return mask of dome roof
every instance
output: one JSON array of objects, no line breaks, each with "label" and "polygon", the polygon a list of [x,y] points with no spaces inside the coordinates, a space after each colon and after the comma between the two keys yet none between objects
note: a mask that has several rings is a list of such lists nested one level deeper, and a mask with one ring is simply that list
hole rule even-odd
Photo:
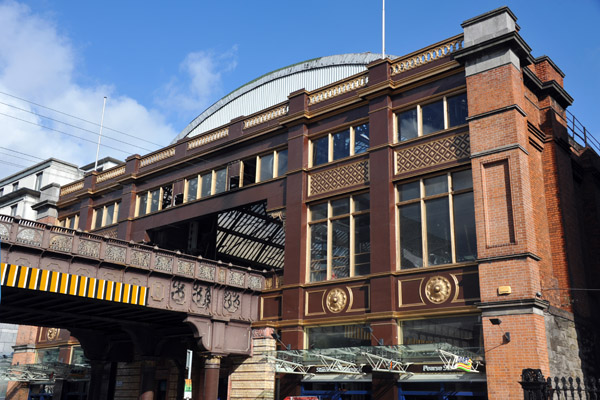
[{"label": "dome roof", "polygon": [[229,123],[232,119],[242,116],[246,116],[268,108],[287,100],[290,93],[300,89],[311,91],[348,77],[365,71],[368,64],[380,58],[381,54],[367,53],[351,53],[317,58],[288,66],[268,73],[240,87],[213,104],[186,126],[173,142],[183,138],[195,136]]}]

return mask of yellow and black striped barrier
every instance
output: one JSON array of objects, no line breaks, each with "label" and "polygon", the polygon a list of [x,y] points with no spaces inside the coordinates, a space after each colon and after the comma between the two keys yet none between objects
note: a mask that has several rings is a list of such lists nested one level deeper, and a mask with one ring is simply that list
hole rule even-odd
[{"label": "yellow and black striped barrier", "polygon": [[1,285],[11,287],[55,293],[135,305],[146,306],[147,302],[147,287],[76,275],[54,271],[51,271],[30,267],[1,263],[0,267]]}]

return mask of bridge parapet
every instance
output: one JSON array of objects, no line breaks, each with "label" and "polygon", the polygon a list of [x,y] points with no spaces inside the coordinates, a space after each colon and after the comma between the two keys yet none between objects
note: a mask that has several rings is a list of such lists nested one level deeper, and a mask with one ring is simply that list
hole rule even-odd
[{"label": "bridge parapet", "polygon": [[264,272],[158,248],[4,215],[0,215],[0,234],[2,258],[2,285],[27,290],[33,290],[127,304],[173,311],[188,314],[187,322],[191,324],[206,350],[226,354],[230,353],[247,354],[250,350],[250,324],[258,318],[259,292],[265,288]]}]

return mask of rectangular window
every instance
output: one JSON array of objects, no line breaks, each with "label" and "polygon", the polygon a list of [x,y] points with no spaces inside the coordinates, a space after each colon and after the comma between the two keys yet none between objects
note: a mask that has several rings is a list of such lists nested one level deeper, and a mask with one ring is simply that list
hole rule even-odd
[{"label": "rectangular window", "polygon": [[[137,197],[137,216],[142,216],[157,211],[166,209],[173,206],[174,197],[173,194],[173,185],[169,184],[161,187],[140,193]],[[185,181],[187,185],[189,182]]]},{"label": "rectangular window", "polygon": [[[114,202],[101,207],[94,209],[94,214],[93,218],[92,229],[96,229],[116,223],[118,220],[118,216],[119,202]],[[65,220],[66,224],[70,224],[72,220],[68,218]]]},{"label": "rectangular window", "polygon": [[226,190],[227,178],[227,168],[222,168],[224,169],[216,170],[214,175],[215,177],[215,181],[213,194],[215,194],[223,192]]},{"label": "rectangular window", "polygon": [[19,188],[19,182],[16,182],[12,184],[12,191],[14,192],[18,190]]},{"label": "rectangular window", "polygon": [[331,133],[326,136],[311,141],[312,153],[312,166],[316,166],[344,158],[349,156],[366,152],[369,147],[369,123],[364,123],[339,132]]},{"label": "rectangular window", "polygon": [[212,171],[209,172],[201,176],[201,197],[206,197],[211,195],[212,193],[212,175],[213,175]]},{"label": "rectangular window", "polygon": [[10,209],[10,215],[14,217],[17,216],[17,209],[18,205],[16,204],[14,205],[12,205]]},{"label": "rectangular window", "polygon": [[192,201],[197,199],[198,195],[198,176],[195,177],[187,180],[186,183],[186,201]]},{"label": "rectangular window", "polygon": [[42,185],[43,172],[40,172],[36,174],[35,189],[39,191]]},{"label": "rectangular window", "polygon": [[284,150],[276,151],[247,159],[242,162],[243,166],[243,171],[242,186],[247,186],[258,182],[262,182],[268,180],[284,175],[287,171],[287,149]]},{"label": "rectangular window", "polygon": [[370,231],[369,208],[369,193],[364,193],[317,204],[311,205],[309,211],[310,257],[310,281],[314,282],[370,274]]},{"label": "rectangular window", "polygon": [[433,344],[446,343],[478,354],[483,348],[483,339],[481,318],[478,314],[472,316],[465,316],[411,320],[401,321],[400,324],[402,335],[402,344],[406,345],[425,344]]},{"label": "rectangular window", "polygon": [[405,269],[472,261],[476,259],[476,243],[474,209],[471,170],[465,170],[436,176],[398,185],[399,256],[401,269]]},{"label": "rectangular window", "polygon": [[444,97],[440,100],[422,105],[418,105],[414,108],[401,112],[397,114],[397,141],[405,141],[457,126],[465,124],[468,113],[466,93],[448,97]]},{"label": "rectangular window", "polygon": [[148,192],[144,192],[143,194],[139,195],[138,196],[138,211],[137,215],[140,216],[147,214],[148,210],[147,211],[148,199]]},{"label": "rectangular window", "polygon": [[363,324],[357,324],[355,325],[322,326],[306,328],[307,343],[308,349],[322,349],[348,347],[371,346],[371,339],[369,325]]}]

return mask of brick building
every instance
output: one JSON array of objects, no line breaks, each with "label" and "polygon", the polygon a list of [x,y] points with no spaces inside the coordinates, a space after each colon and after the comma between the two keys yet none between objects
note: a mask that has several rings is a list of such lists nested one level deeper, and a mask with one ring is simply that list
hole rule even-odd
[{"label": "brick building", "polygon": [[[521,399],[520,376],[522,368],[540,368],[545,374],[579,376],[598,373],[597,335],[591,320],[600,300],[592,289],[599,278],[600,160],[587,139],[569,130],[566,109],[573,101],[563,86],[563,73],[548,56],[533,58],[511,11],[504,7],[463,22],[464,33],[403,57],[383,59],[364,54],[326,57],[275,71],[233,92],[197,117],[171,145],[147,156],[131,155],[124,165],[96,173],[61,189],[59,220],[78,219],[80,229],[106,237],[123,239],[263,271],[267,281],[252,319],[254,350],[250,358],[224,350],[207,352],[194,373],[196,398],[281,398],[292,395],[317,395],[323,398],[392,399],[464,398]],[[108,383],[116,397],[131,398],[181,392],[182,371],[164,365],[164,391],[152,389],[156,370],[140,367],[140,358],[120,362],[119,369],[143,376],[131,386]],[[219,299],[230,312],[219,316],[224,328],[242,320],[232,296]],[[148,282],[151,301],[156,291]]]}]

